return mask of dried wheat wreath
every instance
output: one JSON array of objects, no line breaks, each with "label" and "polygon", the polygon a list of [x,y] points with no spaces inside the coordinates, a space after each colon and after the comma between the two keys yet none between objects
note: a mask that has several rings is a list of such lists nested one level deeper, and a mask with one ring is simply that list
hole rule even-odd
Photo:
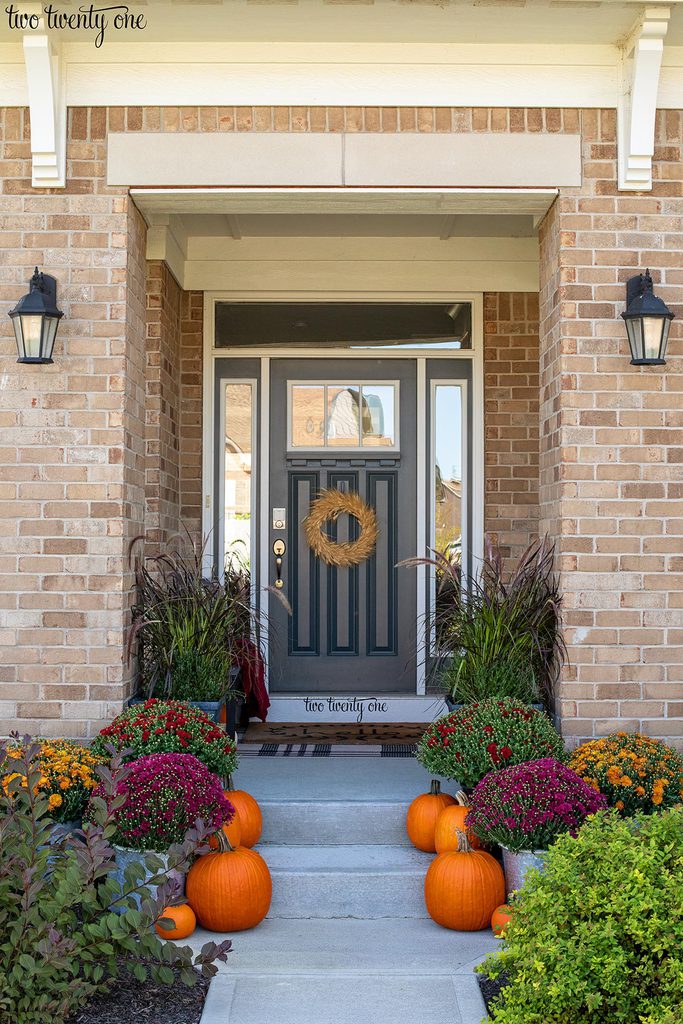
[{"label": "dried wheat wreath", "polygon": [[[368,558],[374,549],[378,535],[378,529],[375,511],[356,493],[346,493],[336,489],[322,490],[319,496],[312,504],[310,512],[303,524],[308,544],[317,556],[330,565],[337,567],[348,567],[360,564]],[[323,531],[324,524],[328,521],[336,521],[341,514],[352,515],[360,524],[360,534],[356,540],[340,543],[333,542]]]}]

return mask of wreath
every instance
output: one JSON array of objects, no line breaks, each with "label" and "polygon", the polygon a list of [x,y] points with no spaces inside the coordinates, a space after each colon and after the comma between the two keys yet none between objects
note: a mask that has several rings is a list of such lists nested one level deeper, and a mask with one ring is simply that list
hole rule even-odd
[{"label": "wreath", "polygon": [[[363,501],[359,494],[343,492],[337,489],[327,489],[322,491],[316,500],[312,503],[310,512],[303,523],[306,537],[310,547],[316,555],[329,565],[337,567],[348,567],[357,565],[366,560],[373,552],[379,532],[375,511]],[[355,540],[339,543],[332,540],[322,529],[327,521],[335,521],[343,514],[351,515],[359,522],[360,534]]]}]

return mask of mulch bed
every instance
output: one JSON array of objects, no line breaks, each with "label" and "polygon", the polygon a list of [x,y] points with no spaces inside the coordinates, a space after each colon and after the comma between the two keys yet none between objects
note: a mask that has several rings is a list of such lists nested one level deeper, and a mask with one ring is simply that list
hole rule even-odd
[{"label": "mulch bed", "polygon": [[476,976],[482,996],[486,1005],[487,1012],[491,1013],[491,1003],[500,993],[505,986],[506,980],[504,975],[495,980],[486,977],[478,973]]},{"label": "mulch bed", "polygon": [[122,973],[113,990],[106,995],[101,996],[68,1019],[67,1024],[161,1024],[199,1024],[209,984],[207,980],[200,976],[195,986],[190,988],[178,982],[172,986],[158,985],[151,980],[141,983],[126,973]]},{"label": "mulch bed", "polygon": [[426,727],[426,723],[314,723],[250,723],[240,740],[245,743],[294,743],[367,744],[371,745],[384,744],[406,744],[418,742]]}]

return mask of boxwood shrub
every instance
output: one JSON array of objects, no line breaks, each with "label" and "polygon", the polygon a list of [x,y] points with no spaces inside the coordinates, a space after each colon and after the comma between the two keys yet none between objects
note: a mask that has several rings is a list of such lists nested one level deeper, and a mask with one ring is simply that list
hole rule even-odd
[{"label": "boxwood shrub", "polygon": [[622,818],[614,811],[602,812],[584,824],[575,839],[568,835],[560,837],[545,856],[543,873],[532,872],[516,895],[512,922],[506,929],[502,949],[491,955],[479,969],[492,978],[502,977],[507,981],[491,1012],[494,1024],[677,1024],[683,1016],[683,807],[660,814]]}]

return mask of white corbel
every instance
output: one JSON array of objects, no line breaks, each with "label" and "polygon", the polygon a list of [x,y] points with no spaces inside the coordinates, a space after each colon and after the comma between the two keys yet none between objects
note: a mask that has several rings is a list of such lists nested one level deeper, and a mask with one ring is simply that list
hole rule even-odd
[{"label": "white corbel", "polygon": [[656,106],[664,43],[671,12],[668,7],[647,7],[628,38],[622,50],[618,105],[618,189],[623,190],[652,190],[652,160],[654,148]]},{"label": "white corbel", "polygon": [[39,31],[24,34],[23,44],[30,112],[32,165],[32,183],[34,187],[64,188],[66,183],[66,135],[67,119],[65,77],[62,62],[55,45],[46,33]]}]

